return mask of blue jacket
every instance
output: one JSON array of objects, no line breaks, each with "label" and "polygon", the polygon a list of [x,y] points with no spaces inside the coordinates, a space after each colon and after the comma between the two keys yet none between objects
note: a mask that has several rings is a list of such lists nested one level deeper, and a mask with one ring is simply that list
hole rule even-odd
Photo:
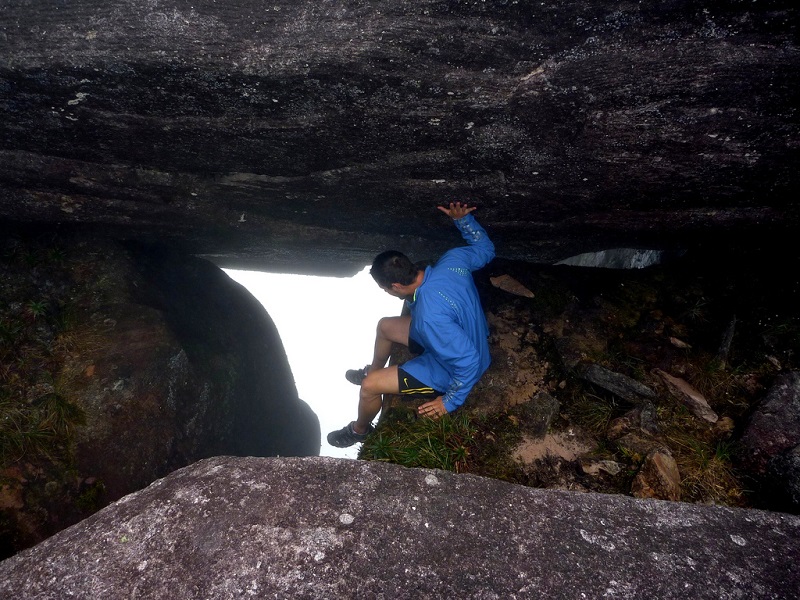
[{"label": "blue jacket", "polygon": [[443,392],[443,403],[448,413],[462,405],[473,387],[490,364],[488,337],[488,326],[471,273],[487,264],[495,256],[494,245],[472,215],[468,215],[454,222],[469,245],[453,249],[445,253],[434,266],[426,268],[422,284],[418,287],[412,301],[408,302],[411,316],[410,336],[424,348],[425,352],[402,365],[405,371],[430,387]]}]

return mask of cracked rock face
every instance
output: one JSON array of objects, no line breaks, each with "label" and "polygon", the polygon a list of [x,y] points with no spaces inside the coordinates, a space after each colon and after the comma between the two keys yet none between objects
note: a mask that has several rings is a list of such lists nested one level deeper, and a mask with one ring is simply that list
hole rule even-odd
[{"label": "cracked rock face", "polygon": [[682,1],[651,7],[622,2],[501,3],[377,2],[233,1],[223,3],[193,0],[57,3],[0,1],[0,94],[2,101],[0,164],[0,217],[13,220],[89,224],[128,238],[166,239],[221,263],[350,272],[389,245],[414,255],[439,255],[449,245],[433,206],[447,200],[479,202],[481,219],[493,233],[502,257],[553,262],[583,252],[618,247],[666,248],[689,245],[711,233],[773,235],[797,226],[798,90],[797,8],[784,2],[728,3],[703,8]]}]

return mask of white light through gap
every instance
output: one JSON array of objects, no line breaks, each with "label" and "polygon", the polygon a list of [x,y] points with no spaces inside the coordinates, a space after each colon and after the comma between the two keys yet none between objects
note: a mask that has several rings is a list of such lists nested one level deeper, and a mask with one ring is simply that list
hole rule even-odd
[{"label": "white light through gap", "polygon": [[319,277],[244,271],[224,270],[230,277],[245,287],[266,309],[279,331],[295,380],[299,395],[319,417],[322,435],[320,455],[325,456],[356,458],[359,444],[347,449],[337,449],[326,443],[327,432],[340,428],[356,418],[358,388],[344,379],[346,369],[360,368],[371,362],[377,321],[382,317],[400,315],[403,302],[388,295],[375,284],[367,268],[350,278]]}]

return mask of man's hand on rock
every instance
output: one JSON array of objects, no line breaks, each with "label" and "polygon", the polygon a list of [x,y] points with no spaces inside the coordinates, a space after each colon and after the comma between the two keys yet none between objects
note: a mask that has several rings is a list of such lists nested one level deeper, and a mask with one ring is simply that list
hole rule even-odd
[{"label": "man's hand on rock", "polygon": [[441,395],[434,400],[420,405],[417,410],[419,416],[428,418],[437,419],[448,413],[444,406]]},{"label": "man's hand on rock", "polygon": [[469,207],[465,202],[462,206],[461,202],[451,202],[448,208],[441,206],[436,207],[445,214],[455,220],[457,220],[476,210],[476,206]]}]

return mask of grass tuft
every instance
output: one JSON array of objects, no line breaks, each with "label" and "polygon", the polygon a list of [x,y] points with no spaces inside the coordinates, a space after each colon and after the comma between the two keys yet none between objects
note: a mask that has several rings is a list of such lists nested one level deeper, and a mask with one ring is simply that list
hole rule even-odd
[{"label": "grass tuft", "polygon": [[52,457],[62,453],[64,444],[68,444],[77,426],[85,424],[85,415],[82,410],[56,393],[50,393],[30,403],[6,397],[0,401],[0,466],[6,466],[25,457],[42,456]]},{"label": "grass tuft", "polygon": [[567,411],[571,418],[579,425],[586,430],[597,435],[602,435],[606,432],[608,425],[611,420],[619,410],[616,400],[612,398],[606,399],[590,393],[585,393],[577,398],[567,407]]},{"label": "grass tuft", "polygon": [[358,457],[365,460],[385,461],[408,467],[433,468],[458,472],[465,472],[472,450],[476,443],[477,428],[472,424],[467,414],[446,415],[437,420],[416,417],[414,410],[403,408],[392,408],[379,424],[376,432],[364,442]]},{"label": "grass tuft", "polygon": [[745,506],[744,489],[731,464],[733,448],[729,441],[708,442],[693,436],[689,433],[673,433],[669,438],[681,476],[681,486],[682,498],[686,501],[733,506]]}]

